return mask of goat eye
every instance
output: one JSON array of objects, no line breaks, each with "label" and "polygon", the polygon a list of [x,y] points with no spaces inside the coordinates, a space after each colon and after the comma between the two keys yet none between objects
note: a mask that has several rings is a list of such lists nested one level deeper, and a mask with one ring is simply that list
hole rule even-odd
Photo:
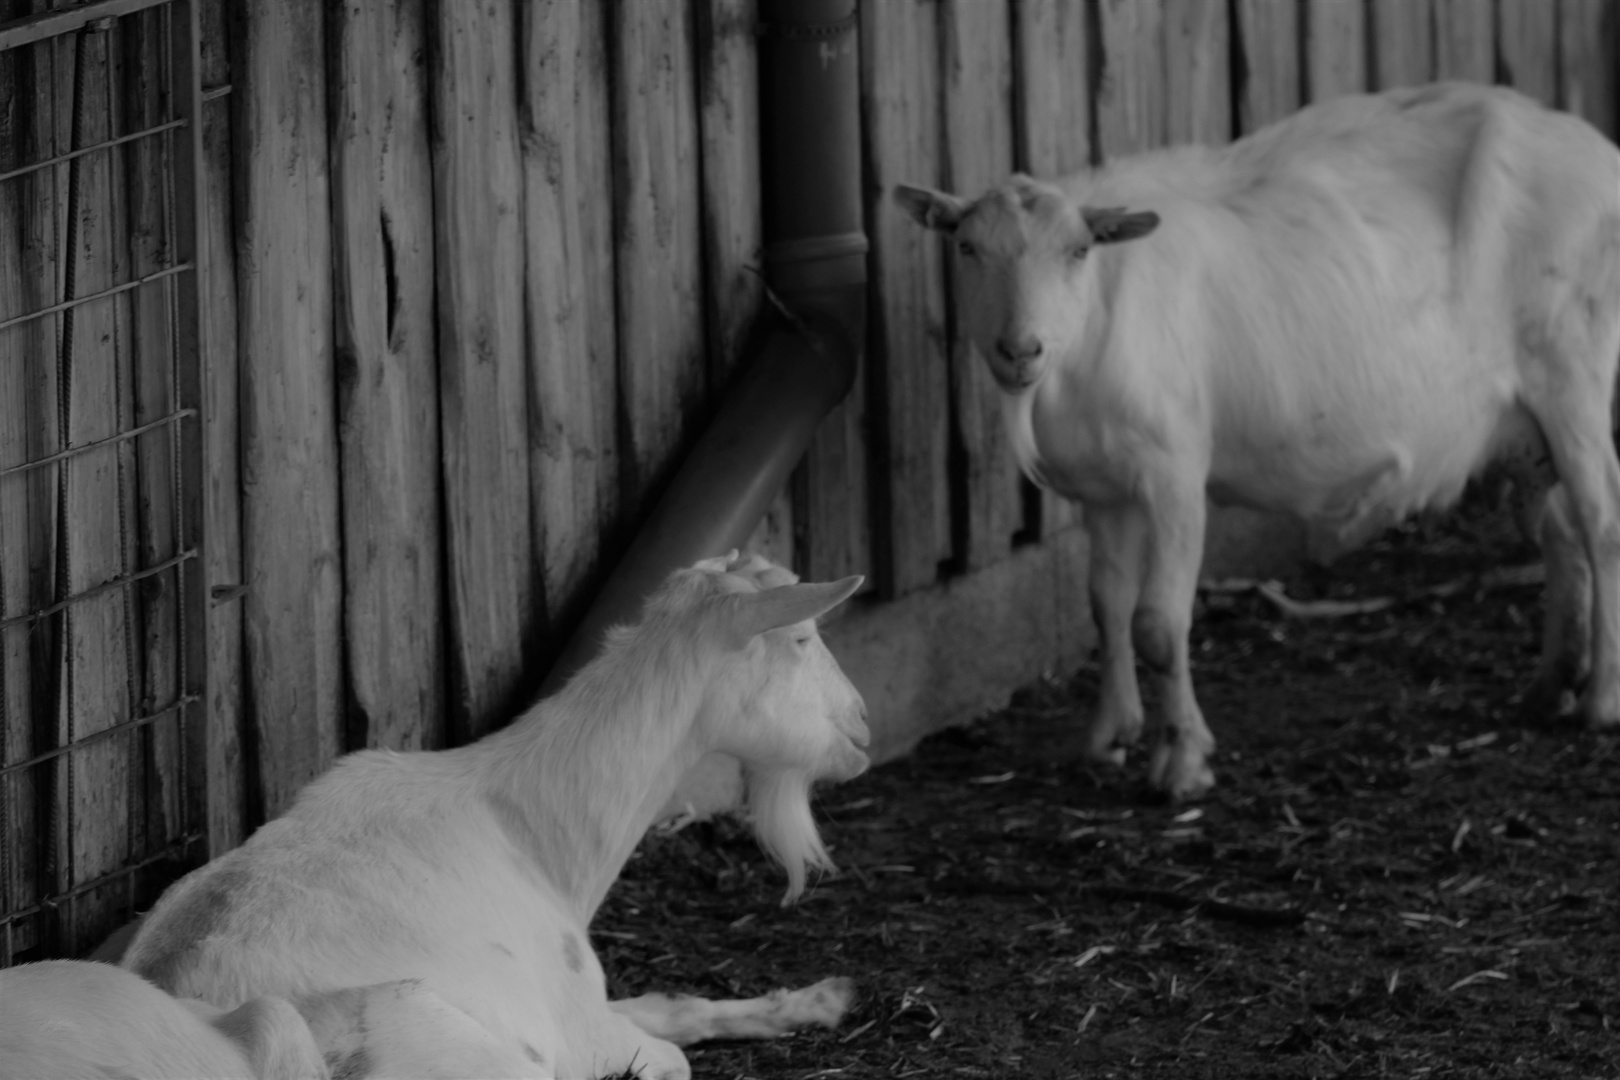
[{"label": "goat eye", "polygon": [[1071,261],[1078,262],[1083,260],[1089,252],[1089,246],[1085,244],[1075,244],[1068,249],[1068,256]]},{"label": "goat eye", "polygon": [[795,644],[801,647],[806,647],[814,640],[813,636],[805,635],[807,636],[797,637],[793,639]]},{"label": "goat eye", "polygon": [[977,253],[976,247],[969,241],[963,240],[956,243],[957,250],[962,256],[970,258],[976,257]]}]

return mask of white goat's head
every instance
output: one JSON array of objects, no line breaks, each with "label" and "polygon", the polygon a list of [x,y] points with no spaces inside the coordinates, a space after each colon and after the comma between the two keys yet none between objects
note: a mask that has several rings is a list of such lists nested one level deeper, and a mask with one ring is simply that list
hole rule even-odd
[{"label": "white goat's head", "polygon": [[999,386],[1012,393],[1037,383],[1053,361],[1082,340],[1085,306],[1077,302],[1076,286],[1089,265],[1086,256],[1094,246],[1131,240],[1151,233],[1159,221],[1157,214],[1080,205],[1053,186],[1018,175],[974,201],[926,188],[899,185],[894,197],[916,222],[953,238],[962,304],[960,314],[966,334],[986,359]]},{"label": "white goat's head", "polygon": [[790,879],[789,899],[803,891],[807,865],[825,869],[831,865],[815,827],[808,800],[810,784],[818,780],[845,781],[861,774],[869,765],[865,703],[820,638],[815,620],[851,596],[864,579],[856,575],[833,583],[799,584],[794,574],[759,557],[732,555],[706,560],[678,573],[647,605],[650,618],[663,606],[671,613],[701,607],[701,629],[716,648],[697,722],[704,749],[727,753],[742,761],[748,790],[748,806],[761,846],[783,865]]}]

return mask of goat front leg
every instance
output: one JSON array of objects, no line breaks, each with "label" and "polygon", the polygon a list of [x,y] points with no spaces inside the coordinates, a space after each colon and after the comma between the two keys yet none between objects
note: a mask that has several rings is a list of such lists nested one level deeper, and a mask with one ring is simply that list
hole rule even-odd
[{"label": "goat front leg", "polygon": [[1216,745],[1196,699],[1191,678],[1189,636],[1197,583],[1203,552],[1206,506],[1202,483],[1190,483],[1171,474],[1150,485],[1146,566],[1140,600],[1131,622],[1131,637],[1136,650],[1157,680],[1160,712],[1159,735],[1150,766],[1150,783],[1176,800],[1196,798],[1213,786],[1214,776],[1207,759]]},{"label": "goat front leg", "polygon": [[832,977],[798,990],[779,989],[765,996],[749,999],[713,1000],[683,995],[648,994],[633,998],[610,1002],[610,1008],[626,1017],[644,1031],[680,1046],[710,1039],[768,1039],[813,1026],[836,1028],[855,1000],[854,984],[848,978]]},{"label": "goat front leg", "polygon": [[1084,754],[1091,760],[1123,764],[1127,748],[1139,740],[1145,719],[1137,678],[1131,632],[1132,620],[1140,594],[1142,553],[1147,521],[1140,508],[1134,505],[1096,506],[1085,506],[1085,523],[1090,543],[1089,590],[1093,620],[1098,633],[1101,674],[1097,706],[1084,735]]}]

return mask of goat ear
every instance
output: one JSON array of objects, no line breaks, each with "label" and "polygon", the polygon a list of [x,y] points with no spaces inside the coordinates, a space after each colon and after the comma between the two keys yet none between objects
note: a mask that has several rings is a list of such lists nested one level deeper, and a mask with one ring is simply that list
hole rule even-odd
[{"label": "goat ear", "polygon": [[1082,207],[1081,214],[1096,243],[1103,244],[1121,242],[1136,239],[1149,234],[1160,224],[1160,217],[1152,211],[1130,212],[1123,208],[1104,208]]},{"label": "goat ear", "polygon": [[832,609],[852,595],[865,580],[861,575],[855,575],[835,582],[786,585],[746,594],[734,594],[728,597],[728,616],[727,637],[736,648],[741,648],[759,634],[814,618]]},{"label": "goat ear", "polygon": [[927,228],[947,233],[953,233],[966,213],[968,203],[956,196],[926,188],[900,184],[894,188],[894,197],[904,210],[917,222]]}]

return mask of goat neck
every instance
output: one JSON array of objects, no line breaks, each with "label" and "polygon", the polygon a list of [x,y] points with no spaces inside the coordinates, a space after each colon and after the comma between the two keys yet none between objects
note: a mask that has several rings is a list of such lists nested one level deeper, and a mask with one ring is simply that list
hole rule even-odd
[{"label": "goat neck", "polygon": [[707,750],[696,737],[694,722],[705,697],[707,668],[712,659],[696,642],[653,621],[613,633],[603,653],[584,668],[558,693],[530,709],[506,729],[466,749],[483,757],[481,772],[488,778],[484,795],[507,831],[563,896],[582,926],[588,924],[627,860],[683,776]]}]

